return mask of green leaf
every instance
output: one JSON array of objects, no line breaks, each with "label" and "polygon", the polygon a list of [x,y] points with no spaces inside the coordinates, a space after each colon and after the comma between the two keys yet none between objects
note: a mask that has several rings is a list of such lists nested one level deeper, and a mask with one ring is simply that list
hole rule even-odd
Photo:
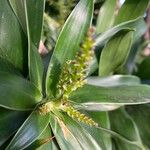
[{"label": "green leaf", "polygon": [[85,129],[77,122],[68,116],[66,115],[64,115],[64,122],[65,124],[71,132],[76,138],[79,142],[82,148],[82,150],[93,150],[91,149],[98,150],[102,150],[100,143],[96,143],[98,142],[89,134],[91,133],[88,133],[86,129]]},{"label": "green leaf", "polygon": [[105,31],[112,26],[114,20],[115,14],[114,16],[116,5],[116,0],[108,0],[106,1],[105,1],[103,5],[100,9],[97,21],[96,30],[97,33],[100,33]]},{"label": "green leaf", "polygon": [[133,31],[129,30],[123,30],[119,32],[110,39],[102,51],[102,53],[100,59],[99,70],[99,74],[102,76],[106,76],[112,74],[122,66],[125,62],[127,58],[130,51],[131,46],[133,37]]},{"label": "green leaf", "polygon": [[21,72],[17,69],[8,61],[2,58],[0,58],[0,71],[3,72],[8,72],[12,74],[16,74],[21,76]]},{"label": "green leaf", "polygon": [[27,112],[23,112],[13,111],[6,109],[0,107],[0,132],[1,130],[0,135],[0,146],[5,142],[6,142],[11,135],[14,134],[14,133],[21,125],[26,118],[28,113]]},{"label": "green leaf", "polygon": [[77,137],[73,135],[73,134],[63,121],[58,118],[52,115],[51,114],[50,124],[54,135],[59,145],[60,148],[61,146],[61,149],[68,150],[74,150],[79,149],[77,150],[82,150],[82,145],[81,147],[80,141],[78,141]]},{"label": "green leaf", "polygon": [[27,40],[25,35],[18,21],[9,4],[8,0],[1,0],[0,3],[0,36],[0,58],[7,60],[7,61],[13,65],[18,69],[24,73],[26,73],[27,67],[27,59],[24,58],[27,58]]},{"label": "green leaf", "polygon": [[[33,44],[37,47],[39,46],[39,42],[41,37],[42,28],[43,20],[43,16],[45,0],[37,0],[39,1],[33,0],[19,0],[21,1],[15,0],[9,0],[13,10],[18,18],[19,21],[22,26],[22,27],[26,34],[27,34],[27,24],[29,23],[29,26],[30,34]],[[28,13],[27,20],[26,19],[26,14],[25,9],[27,9]],[[28,23],[27,22],[28,20]]]},{"label": "green leaf", "polygon": [[[114,76],[103,77],[105,78],[95,77],[91,77],[87,78],[87,83],[91,85],[103,87],[113,87],[122,86],[129,85],[127,86],[135,85],[139,85],[140,83],[140,81],[138,77],[129,75],[112,75]],[[108,111],[113,110],[119,108],[122,104],[118,105],[120,104],[104,104],[96,105],[92,104],[94,105],[89,105],[88,107],[81,103],[81,104],[82,105],[78,104],[74,106],[77,107],[79,109],[99,111]]]},{"label": "green leaf", "polygon": [[34,142],[37,138],[41,135],[48,125],[50,117],[49,118],[49,114],[45,115],[40,115],[38,111],[33,111],[31,114],[19,129],[13,138],[10,143],[7,147],[6,150],[17,150],[24,149]]},{"label": "green leaf", "polygon": [[87,82],[88,84],[97,86],[106,87],[118,86],[125,85],[133,85],[140,84],[140,79],[138,77],[130,75],[111,75],[113,76],[101,77],[102,78],[94,76],[87,78]]},{"label": "green leaf", "polygon": [[150,101],[150,86],[144,85],[132,85],[128,86],[126,85],[122,86],[108,87],[102,87],[90,85],[84,85],[83,87],[78,89],[71,94],[69,99],[75,102],[80,103],[84,109],[90,109],[97,110],[102,104],[106,104],[109,106],[110,104],[132,105],[145,103],[149,103]]},{"label": "green leaf", "polygon": [[42,61],[38,52],[39,43],[41,36],[43,21],[44,5],[45,1],[44,0],[40,0],[36,1],[37,0],[27,0],[21,1],[13,0],[9,0],[12,7],[22,26],[22,27],[27,35],[28,39],[28,58],[29,74],[30,80],[37,86],[40,91],[42,91],[42,87],[43,71],[43,66]]},{"label": "green leaf", "polygon": [[67,59],[68,60],[72,59],[75,57],[76,53],[79,49],[79,46],[83,39],[88,29],[91,22],[91,19],[93,11],[93,0],[80,0],[80,1],[76,6],[67,20],[59,36],[55,49],[50,62],[47,74],[46,81],[46,91],[49,97],[52,93],[55,95],[56,87],[57,82],[58,84],[59,79],[59,75],[63,66]]},{"label": "green leaf", "polygon": [[48,149],[56,150],[53,148],[57,148],[57,147],[53,141],[54,136],[52,136],[51,130],[50,126],[47,126],[47,127],[44,131],[35,142],[33,142],[30,146],[25,149],[26,150],[36,150],[34,149],[43,150],[43,149],[46,150],[50,150]]},{"label": "green leaf", "polygon": [[18,76],[9,74],[9,73],[0,72],[0,106],[10,109],[15,110],[29,110],[34,109],[37,103],[41,101],[42,96],[36,87],[32,84],[26,80]]},{"label": "green leaf", "polygon": [[[131,141],[135,141],[136,142],[143,147],[143,145],[142,145],[138,130],[134,122],[130,116],[126,113],[124,109],[120,109],[113,111],[109,113],[111,125],[111,129],[116,132],[123,136]],[[118,140],[119,139],[115,139],[117,148],[119,149],[117,150],[123,150],[121,149],[130,150],[139,150],[139,148],[137,146],[128,144],[126,142]]]},{"label": "green leaf", "polygon": [[146,24],[145,23],[143,19],[144,18],[139,17],[139,18],[125,22],[122,23],[116,26],[115,26],[112,28],[101,34],[98,34],[96,38],[95,45],[95,46],[99,46],[104,44],[104,43],[118,32],[124,29],[128,29],[130,28],[135,30],[134,37],[134,38],[139,37],[139,34],[140,36],[142,31],[143,33],[143,29],[145,31]]},{"label": "green leaf", "polygon": [[144,14],[148,5],[149,1],[150,0],[126,0],[125,2],[119,11],[118,15],[115,20],[115,25],[126,21],[135,19],[140,16],[144,16]]},{"label": "green leaf", "polygon": [[[147,28],[147,26],[144,20],[142,19],[144,18],[137,18],[137,19],[125,22],[118,25],[112,28],[101,34],[99,34],[96,36],[95,43],[96,48],[99,49],[99,46],[104,46],[105,43],[113,36],[118,32],[124,29],[128,29],[131,28],[135,30],[134,35],[134,41],[135,41],[144,34]],[[89,74],[92,74],[98,67],[96,58],[95,57],[91,64],[93,68],[90,67]]]},{"label": "green leaf", "polygon": [[139,131],[142,141],[145,145],[146,147],[147,145],[147,150],[150,146],[150,141],[149,143],[150,135],[150,129],[149,131],[150,127],[150,104],[146,104],[144,105],[140,105],[134,106],[130,107],[132,106],[127,107],[127,111],[129,114],[133,119],[137,126],[139,130]]},{"label": "green leaf", "polygon": [[[112,143],[110,134],[104,132],[94,127],[90,127],[90,126],[84,124],[85,129],[86,129],[97,142],[98,143],[101,145],[102,149],[103,150],[112,150]],[[110,125],[108,113],[106,112],[88,112],[87,115],[88,116],[94,120],[96,122],[102,127],[105,128],[110,129]],[[82,125],[83,127],[83,124]]]},{"label": "green leaf", "polygon": [[138,69],[136,73],[134,74],[140,77],[142,79],[148,79],[146,80],[150,79],[150,56],[148,57],[146,57],[138,67]]},{"label": "green leaf", "polygon": [[19,23],[20,23],[25,34],[27,35],[26,21],[25,17],[26,19],[25,12],[24,0],[18,0],[20,1],[14,0],[9,0],[9,2],[13,10],[19,21]]},{"label": "green leaf", "polygon": [[24,0],[26,18],[27,29],[28,41],[28,56],[29,74],[30,80],[37,86],[41,93],[42,92],[42,88],[43,70],[43,66],[41,58],[38,52],[38,47],[41,36],[42,28],[43,17],[44,9],[44,2],[46,1],[42,0],[38,1],[34,0],[26,0],[25,2]]}]

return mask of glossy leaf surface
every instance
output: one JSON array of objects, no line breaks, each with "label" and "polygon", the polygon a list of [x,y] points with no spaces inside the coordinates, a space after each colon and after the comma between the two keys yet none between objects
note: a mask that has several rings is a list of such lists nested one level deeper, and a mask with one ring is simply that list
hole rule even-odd
[{"label": "glossy leaf surface", "polygon": [[16,150],[25,149],[27,147],[37,139],[43,132],[46,128],[49,122],[49,114],[45,115],[40,115],[38,111],[33,111],[31,114],[26,120],[23,124],[19,129],[13,138],[10,143],[7,147],[6,150]]},{"label": "glossy leaf surface", "polygon": [[115,14],[116,2],[116,0],[109,0],[105,1],[103,5],[100,9],[99,15],[97,20],[96,31],[97,33],[101,33],[105,31],[109,28],[110,28],[113,23]]},{"label": "glossy leaf surface", "polygon": [[[102,150],[112,150],[112,146],[111,135],[104,132],[94,127],[89,126],[84,124],[84,125],[82,124],[88,132],[97,142],[98,143],[101,145]],[[87,112],[89,113],[85,113],[86,115],[90,117],[102,127],[105,128],[110,129],[110,124],[109,117],[107,112]]]},{"label": "glossy leaf surface", "polygon": [[[111,129],[116,132],[120,134],[131,141],[134,141],[138,143],[139,145],[139,146],[143,147],[139,134],[139,132],[135,123],[132,119],[125,111],[122,107],[122,110],[120,107],[120,109],[113,111],[109,113],[111,125]],[[136,146],[131,144],[127,144],[126,142],[118,140],[119,139],[115,139],[116,141],[116,145],[119,150],[123,149],[130,150],[139,150],[139,147]]]},{"label": "glossy leaf surface", "polygon": [[143,104],[145,105],[140,105],[129,107],[128,106],[127,111],[129,114],[133,119],[137,126],[139,130],[140,135],[143,143],[144,143],[145,147],[149,148],[150,146],[149,140],[150,138],[150,129],[149,131],[150,125],[150,104]]},{"label": "glossy leaf surface", "polygon": [[26,112],[21,112],[9,110],[5,109],[1,107],[0,108],[0,132],[1,130],[0,135],[0,146],[7,140],[8,140],[9,137],[16,132],[16,131],[21,125],[26,118],[28,113]]},{"label": "glossy leaf surface", "polygon": [[90,150],[92,149],[96,150],[100,150],[102,149],[100,143],[97,143],[95,139],[83,128],[85,127],[82,127],[79,123],[66,115],[64,115],[64,122],[73,135],[76,137],[80,144],[83,150]]},{"label": "glossy leaf surface", "polygon": [[113,74],[113,72],[117,71],[125,62],[127,58],[130,51],[131,46],[133,37],[133,31],[127,30],[123,30],[119,32],[110,39],[102,51],[101,58],[100,56],[99,72],[100,76],[105,76]]},{"label": "glossy leaf surface", "polygon": [[25,149],[26,150],[36,150],[34,149],[43,150],[56,150],[57,148],[56,144],[53,142],[54,138],[54,135],[52,138],[52,135],[50,125],[48,125],[46,129],[44,131],[35,142],[33,142],[30,146]]},{"label": "glossy leaf surface", "polygon": [[93,11],[93,0],[81,0],[76,6],[70,15],[65,24],[60,34],[53,54],[50,62],[47,74],[46,83],[46,90],[48,95],[52,94],[52,92],[55,96],[56,87],[57,82],[58,83],[60,73],[63,66],[66,61],[74,58],[76,54],[76,53],[79,49],[79,46],[83,39],[90,25]]},{"label": "glossy leaf surface", "polygon": [[104,87],[111,87],[115,86],[128,85],[133,85],[140,84],[140,79],[138,77],[129,75],[111,75],[113,76],[101,77],[97,77],[95,76],[94,78],[94,76],[87,78],[87,83],[91,85],[99,86]]},{"label": "glossy leaf surface", "polygon": [[82,147],[76,136],[74,136],[74,135],[66,125],[63,121],[58,118],[54,116],[51,116],[50,124],[52,128],[52,130],[57,141],[59,145],[59,147],[62,147],[60,148],[67,150],[71,150],[69,149],[75,150],[77,149],[82,150]]},{"label": "glossy leaf surface", "polygon": [[25,59],[27,56],[27,40],[25,35],[19,23],[17,18],[13,12],[11,7],[9,4],[8,0],[1,0],[0,3],[0,36],[0,57],[8,61],[18,69],[24,73],[26,72],[27,68],[27,59]]},{"label": "glossy leaf surface", "polygon": [[29,110],[33,109],[36,105],[37,103],[41,101],[41,95],[37,88],[32,84],[28,81],[24,79],[21,77],[14,75],[12,75],[8,73],[0,72],[0,106],[10,109],[17,110]]},{"label": "glossy leaf surface", "polygon": [[25,1],[10,0],[10,3],[17,17],[21,24],[23,29],[27,36],[28,40],[28,63],[30,80],[37,86],[40,91],[42,91],[42,86],[43,70],[43,66],[42,61],[39,54],[38,53],[38,49],[41,36],[43,21],[44,5],[45,1],[43,0],[37,0],[39,1],[33,0],[23,0]]},{"label": "glossy leaf surface", "polygon": [[125,2],[119,11],[118,15],[115,20],[115,25],[126,21],[135,19],[140,16],[144,16],[144,14],[149,2],[149,0],[126,0]]},{"label": "glossy leaf surface", "polygon": [[112,28],[101,34],[97,35],[95,43],[95,46],[103,45],[104,43],[118,32],[124,29],[134,29],[135,31],[134,38],[139,37],[139,33],[141,36],[141,32],[143,32],[143,28],[145,32],[145,29],[146,25],[143,19],[144,18],[139,17],[139,18],[125,22],[122,23],[116,26],[115,26]]},{"label": "glossy leaf surface", "polygon": [[0,58],[0,72],[8,72],[12,74],[16,74],[21,76],[21,72],[12,64],[8,61],[2,58]]},{"label": "glossy leaf surface", "polygon": [[26,21],[27,26],[28,44],[28,58],[29,72],[30,80],[37,86],[41,93],[42,92],[42,88],[43,70],[43,66],[42,61],[38,52],[39,41],[40,41],[42,29],[43,20],[44,6],[44,2],[46,1],[42,0],[38,1],[34,0],[27,0],[24,2],[25,7]]},{"label": "glossy leaf surface", "polygon": [[[22,26],[22,27],[26,34],[27,34],[27,23],[28,25],[29,23],[29,27],[31,39],[35,46],[37,47],[39,46],[39,42],[41,37],[42,28],[43,20],[43,14],[45,2],[44,0],[37,0],[39,1],[33,0],[19,0],[21,1],[15,0],[9,0],[13,10],[18,18],[19,21]],[[26,11],[28,11],[28,16],[27,16],[26,15]],[[26,16],[27,18],[27,20],[26,21]],[[27,22],[28,20],[28,23]]]},{"label": "glossy leaf surface", "polygon": [[150,101],[150,86],[144,85],[135,85],[125,86],[107,87],[102,87],[90,85],[86,85],[81,88],[77,89],[76,91],[71,94],[70,99],[78,103],[81,103],[85,108],[89,107],[89,108],[93,106],[94,107],[98,107],[98,105],[105,104],[116,104],[131,105],[136,104],[149,103]]}]

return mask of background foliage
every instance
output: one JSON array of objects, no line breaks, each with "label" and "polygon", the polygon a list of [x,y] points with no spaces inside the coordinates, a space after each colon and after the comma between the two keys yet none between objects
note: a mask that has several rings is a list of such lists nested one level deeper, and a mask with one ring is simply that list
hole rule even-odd
[{"label": "background foliage", "polygon": [[[150,104],[149,106],[150,98],[150,55],[149,44],[150,34],[149,30],[150,24],[150,19],[149,0],[127,0],[122,4],[116,0],[54,0],[50,1],[38,0],[1,0],[0,3],[0,132],[0,149],[13,150],[18,150],[23,149],[30,150],[39,149],[46,150],[48,149],[57,150],[61,149],[66,150],[86,149],[103,150],[148,150],[150,147],[149,138],[150,140]],[[82,50],[86,49],[88,55],[90,37],[94,43],[93,47],[94,55],[92,61],[88,62],[86,73],[86,78],[87,82],[81,87],[76,84],[78,80],[73,83],[73,87],[77,90],[72,90],[67,96],[70,108],[59,100],[63,97],[59,92],[59,82],[65,80],[61,75],[64,71],[65,66],[67,61],[76,62],[71,67],[77,66],[77,54]],[[67,75],[67,87],[74,76],[69,72]],[[91,37],[86,36],[89,28],[92,33]],[[41,114],[40,109],[44,108],[45,115]],[[69,65],[66,70],[74,71]],[[74,74],[81,73],[76,70]],[[69,108],[65,110],[62,106]],[[86,39],[88,42],[84,46]],[[50,105],[50,108],[45,107]],[[92,126],[89,126],[92,121]]]}]

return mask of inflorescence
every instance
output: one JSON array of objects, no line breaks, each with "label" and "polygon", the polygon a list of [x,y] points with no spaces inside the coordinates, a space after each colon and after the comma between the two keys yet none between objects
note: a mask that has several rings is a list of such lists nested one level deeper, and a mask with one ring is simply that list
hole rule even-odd
[{"label": "inflorescence", "polygon": [[62,95],[60,101],[54,102],[56,101],[49,102],[43,105],[39,108],[41,114],[45,114],[50,112],[54,112],[57,108],[57,111],[62,111],[67,113],[71,118],[76,119],[80,122],[82,122],[91,126],[98,126],[98,124],[90,118],[76,110],[75,109],[70,103],[69,100],[69,95],[74,91],[80,87],[82,87],[86,82],[87,73],[87,69],[89,65],[89,63],[92,59],[93,55],[93,51],[94,39],[92,38],[93,32],[94,31],[90,29],[84,41],[80,46],[80,50],[76,55],[74,60],[68,60],[64,65],[62,72],[60,76],[60,80],[57,87],[59,90],[59,94]]}]

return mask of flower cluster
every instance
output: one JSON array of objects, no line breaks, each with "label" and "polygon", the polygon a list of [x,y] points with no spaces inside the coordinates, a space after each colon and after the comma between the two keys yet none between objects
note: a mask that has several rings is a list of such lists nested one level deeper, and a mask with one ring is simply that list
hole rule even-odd
[{"label": "flower cluster", "polygon": [[64,110],[71,118],[76,119],[80,122],[82,122],[86,124],[91,126],[95,126],[98,127],[98,123],[96,123],[93,119],[88,117],[84,114],[83,114],[76,110],[72,107],[67,107],[66,110]]},{"label": "flower cluster", "polygon": [[81,45],[80,47],[80,51],[76,55],[74,60],[69,60],[65,63],[60,76],[60,80],[57,87],[59,90],[59,94],[61,95],[60,100],[54,101],[49,102],[41,106],[40,109],[39,108],[41,114],[46,114],[49,112],[57,113],[58,115],[58,111],[62,111],[67,113],[71,118],[76,119],[80,122],[82,122],[91,126],[95,126],[97,127],[98,125],[94,120],[81,113],[72,106],[69,100],[69,95],[78,88],[83,86],[86,82],[87,73],[87,69],[89,65],[89,63],[92,59],[93,53],[93,49],[94,41],[92,37],[92,30],[89,30],[89,31],[84,41]]},{"label": "flower cluster", "polygon": [[93,49],[94,41],[92,37],[92,33],[93,32],[89,31],[83,43],[81,44],[80,49],[80,50],[75,57],[75,59],[74,60],[70,60],[66,62],[63,68],[62,72],[60,76],[60,80],[57,87],[59,90],[60,94],[62,94],[62,101],[67,101],[69,97],[70,93],[71,93],[77,89],[77,88],[81,87],[85,84],[86,80],[85,79],[87,75],[87,69],[90,61],[91,61],[93,54]]}]

